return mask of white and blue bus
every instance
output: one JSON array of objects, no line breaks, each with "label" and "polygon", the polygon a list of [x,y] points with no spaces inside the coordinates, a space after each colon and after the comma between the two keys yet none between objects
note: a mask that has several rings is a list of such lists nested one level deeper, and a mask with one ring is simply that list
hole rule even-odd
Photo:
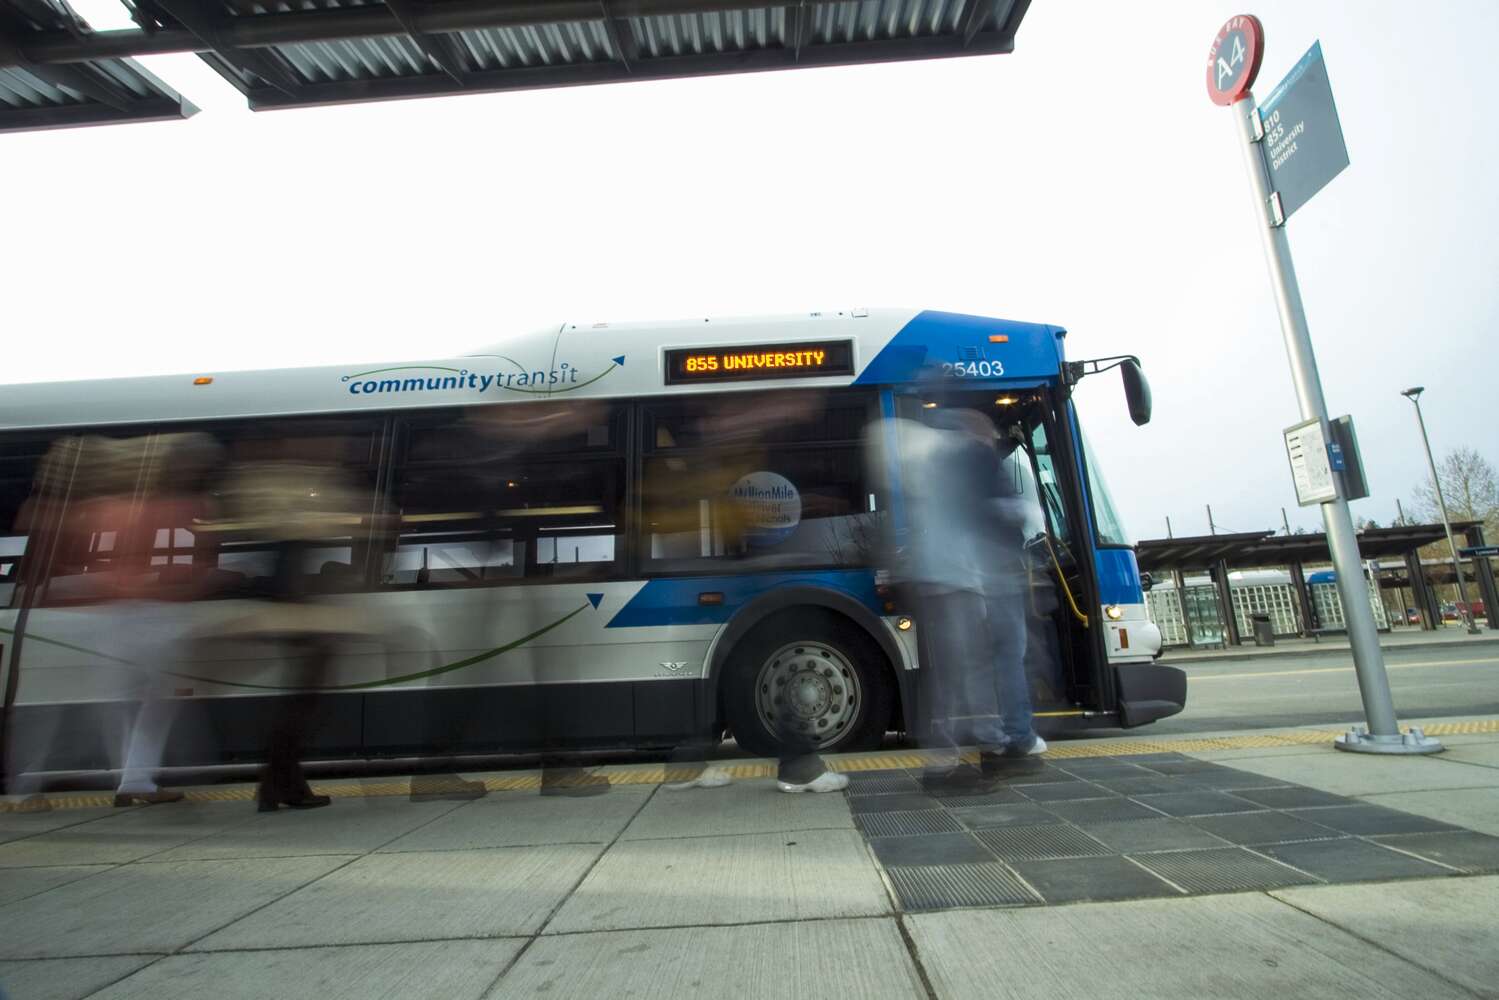
[{"label": "white and blue bus", "polygon": [[[1077,379],[1106,365],[1065,361],[1062,328],[939,312],[863,309],[786,317],[558,326],[461,359],[0,386],[0,632],[9,716],[20,729],[44,717],[62,733],[49,767],[107,767],[108,749],[88,737],[100,712],[129,713],[140,686],[128,676],[151,670],[182,710],[166,764],[253,760],[272,701],[299,683],[272,647],[227,643],[186,663],[122,664],[120,626],[80,582],[109,561],[110,538],[96,537],[65,552],[29,544],[25,508],[43,456],[64,435],[142,439],[191,429],[214,436],[230,458],[255,457],[274,445],[339,466],[362,506],[316,545],[305,588],[337,615],[378,624],[369,641],[348,642],[321,683],[326,718],[309,753],[325,758],[403,756],[435,744],[489,754],[553,747],[646,749],[728,732],[749,752],[768,752],[776,725],[799,725],[826,751],[872,749],[894,731],[915,731],[920,712],[921,621],[879,567],[880,539],[901,526],[900,440],[886,441],[884,470],[869,469],[865,434],[922,414],[925,373],[938,369],[960,386],[959,403],[986,412],[1024,443],[1011,460],[1033,504],[1032,670],[1041,730],[1141,725],[1182,710],[1185,676],[1157,662],[1161,634],[1148,619],[1136,559],[1079,427],[1070,392]],[[266,544],[208,523],[157,524],[151,569],[162,582],[194,582],[208,596],[181,606],[182,630],[203,636],[252,612],[271,563]],[[1107,359],[1122,364],[1132,417],[1148,420],[1149,395],[1134,359]]]}]

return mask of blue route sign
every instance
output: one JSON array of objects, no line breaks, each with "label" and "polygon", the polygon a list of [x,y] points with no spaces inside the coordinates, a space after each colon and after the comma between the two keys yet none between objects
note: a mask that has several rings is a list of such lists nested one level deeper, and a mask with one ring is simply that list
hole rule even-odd
[{"label": "blue route sign", "polygon": [[1485,546],[1473,547],[1465,548],[1460,550],[1461,555],[1465,557],[1490,557],[1499,556],[1499,545],[1487,545]]},{"label": "blue route sign", "polygon": [[1320,46],[1317,41],[1259,107],[1265,135],[1260,147],[1270,175],[1271,189],[1279,195],[1282,222],[1308,201],[1350,163]]}]

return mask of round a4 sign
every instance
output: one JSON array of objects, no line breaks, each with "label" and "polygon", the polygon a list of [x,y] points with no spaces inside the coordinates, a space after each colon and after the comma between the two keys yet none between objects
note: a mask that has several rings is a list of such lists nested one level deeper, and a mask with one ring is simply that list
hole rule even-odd
[{"label": "round a4 sign", "polygon": [[1210,99],[1217,104],[1227,106],[1243,98],[1255,81],[1262,60],[1264,45],[1264,34],[1261,22],[1252,15],[1238,15],[1228,20],[1219,31],[1210,49],[1206,69],[1206,81]]}]

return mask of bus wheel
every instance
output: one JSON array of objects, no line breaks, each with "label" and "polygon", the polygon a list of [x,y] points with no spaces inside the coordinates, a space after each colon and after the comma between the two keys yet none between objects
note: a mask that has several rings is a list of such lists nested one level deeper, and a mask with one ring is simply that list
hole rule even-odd
[{"label": "bus wheel", "polygon": [[759,625],[737,646],[728,664],[724,712],[736,742],[749,753],[774,757],[778,749],[777,732],[801,733],[820,753],[875,749],[881,744],[891,715],[892,695],[888,664],[876,644],[852,624],[829,612],[806,610],[779,614]]}]

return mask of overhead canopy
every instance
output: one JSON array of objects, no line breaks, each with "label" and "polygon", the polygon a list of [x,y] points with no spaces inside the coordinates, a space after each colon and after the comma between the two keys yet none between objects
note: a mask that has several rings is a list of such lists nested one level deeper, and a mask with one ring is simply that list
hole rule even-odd
[{"label": "overhead canopy", "polygon": [[[1267,532],[1257,532],[1146,540],[1137,545],[1137,557],[1141,570],[1153,572],[1206,569],[1220,561],[1237,568],[1246,568],[1330,562],[1331,557],[1325,533],[1284,535]],[[1408,553],[1446,538],[1441,524],[1427,524],[1364,529],[1358,532],[1359,553],[1364,559],[1403,558]],[[1454,532],[1463,532],[1482,523],[1465,521],[1452,523]]]},{"label": "overhead canopy", "polygon": [[[253,110],[272,108],[860,63],[1009,52],[1030,0],[797,0],[776,4],[743,0],[261,0],[126,0],[140,29],[87,32],[57,22],[19,34],[0,27],[0,79],[9,67],[89,67],[105,59],[171,52],[195,52],[244,94]],[[43,4],[61,5],[63,0],[0,0],[0,13]]]},{"label": "overhead canopy", "polygon": [[30,46],[47,39],[65,38],[77,41],[88,37],[87,26],[60,0],[0,0],[0,132],[184,118],[199,110],[129,58],[112,57],[86,58],[57,63],[37,62],[27,53]]}]

